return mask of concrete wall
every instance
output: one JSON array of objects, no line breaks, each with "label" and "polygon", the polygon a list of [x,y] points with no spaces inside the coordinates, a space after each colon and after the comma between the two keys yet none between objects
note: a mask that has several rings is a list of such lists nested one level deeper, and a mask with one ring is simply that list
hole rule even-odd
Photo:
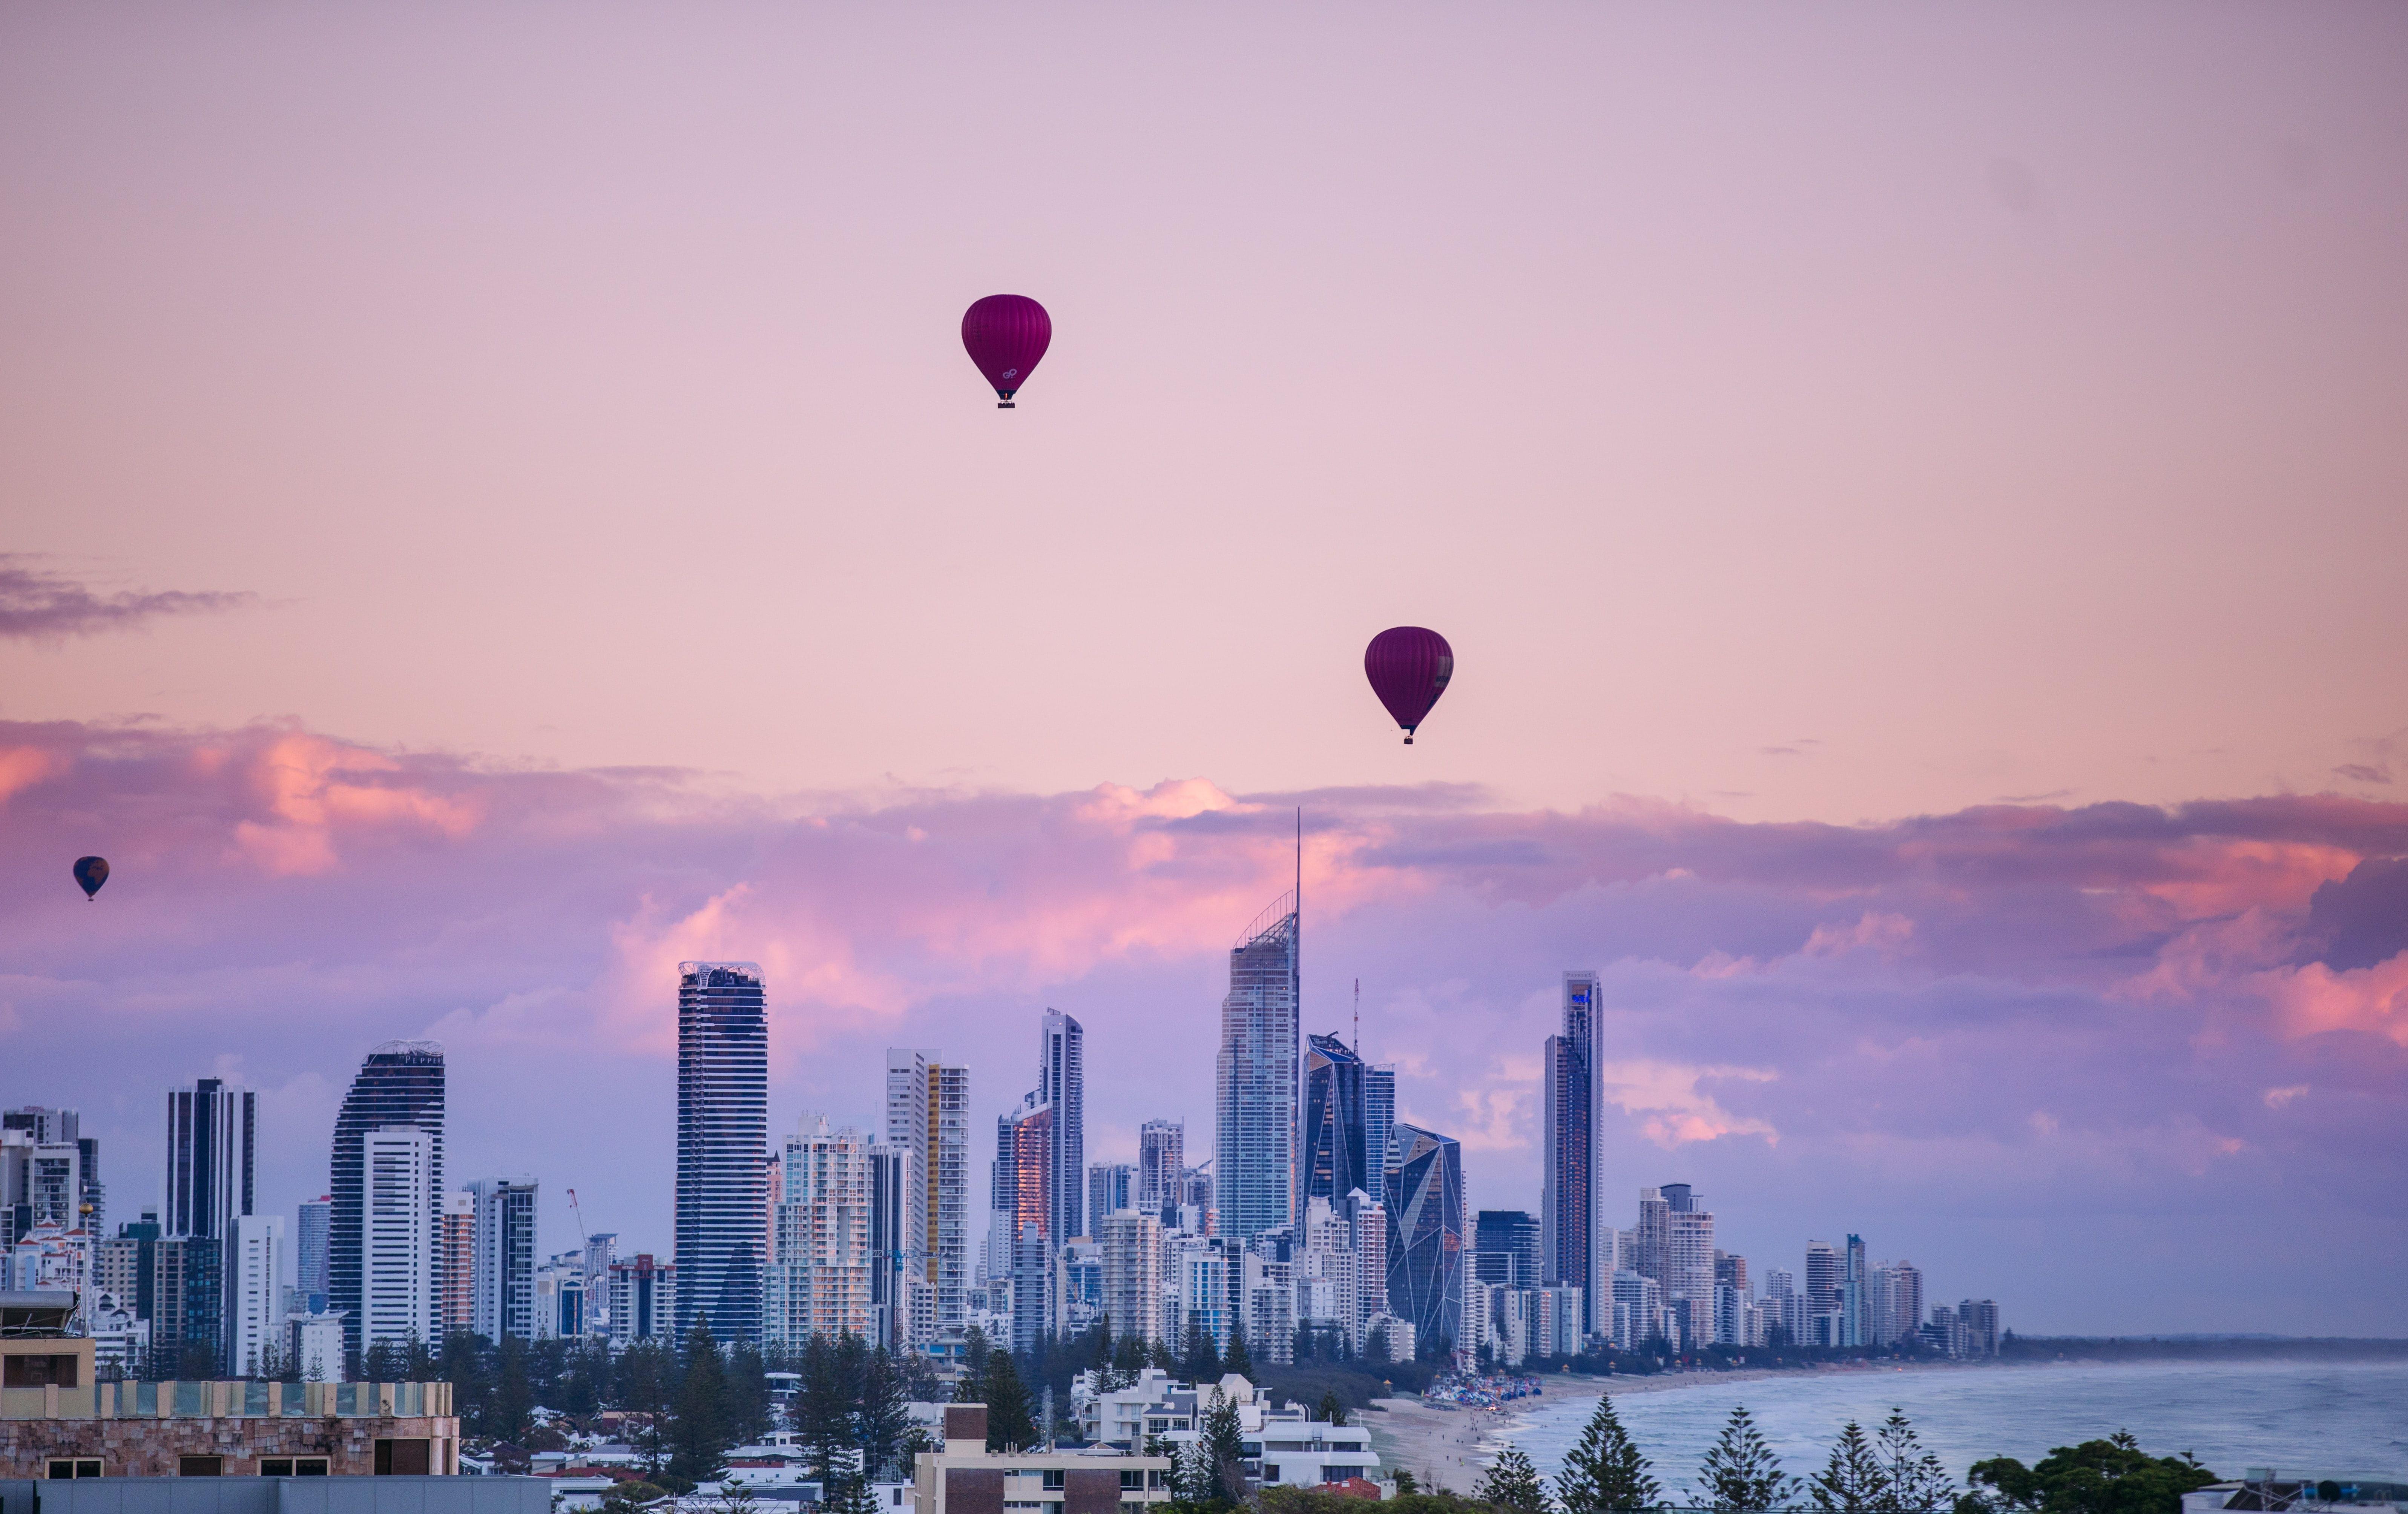
[{"label": "concrete wall", "polygon": [[36,1514],[36,1499],[40,1514],[552,1514],[551,1480],[534,1478],[385,1477],[264,1478],[108,1478],[69,1480],[0,1480],[0,1514]]}]

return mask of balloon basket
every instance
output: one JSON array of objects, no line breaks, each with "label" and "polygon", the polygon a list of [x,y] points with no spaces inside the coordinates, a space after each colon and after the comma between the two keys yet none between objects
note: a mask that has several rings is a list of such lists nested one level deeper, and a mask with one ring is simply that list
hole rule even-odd
[{"label": "balloon basket", "polygon": [[997,407],[1000,410],[1007,410],[1015,409],[1016,405],[1010,401],[999,401]]}]

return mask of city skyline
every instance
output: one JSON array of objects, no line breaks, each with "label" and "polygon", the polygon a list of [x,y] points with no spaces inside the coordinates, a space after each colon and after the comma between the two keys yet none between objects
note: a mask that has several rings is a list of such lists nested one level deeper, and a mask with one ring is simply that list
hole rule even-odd
[{"label": "city skyline", "polygon": [[[1795,1173],[1794,1166],[1784,1163],[1779,1143],[1759,1132],[1741,1132],[1739,1141],[1719,1131],[1702,1138],[1669,1123],[1677,1119],[1723,1118],[1738,1124],[1745,1117],[1733,1110],[1718,1117],[1710,1109],[1701,1114],[1694,1103],[1686,1109],[1630,1108],[1609,1101],[1608,1120],[1621,1125],[1626,1141],[1635,1132],[1642,1147],[1679,1152],[1683,1165],[1717,1191],[1758,1190],[1758,1195],[1742,1207],[1751,1223],[1780,1228],[1770,1235],[1753,1235],[1732,1244],[1749,1252],[1784,1248],[1793,1235],[1821,1233],[1842,1228],[1860,1228],[1900,1240],[1900,1248],[1917,1256],[1971,1293],[2013,1297],[2025,1328],[2047,1328],[2047,1314],[2032,1315],[2033,1301],[2014,1280],[2019,1268],[1973,1256],[1962,1238],[1978,1232],[1983,1220],[1954,1216],[1919,1195],[1913,1208],[1884,1207],[1884,1195],[1871,1190],[1836,1194],[1809,1212],[1768,1190],[1767,1175]],[[1467,1152],[1471,1201],[1480,1207],[1506,1206],[1537,1209],[1537,1151],[1526,1134],[1524,1145],[1491,1147],[1505,1164],[1485,1174],[1478,1171],[1477,1148]],[[1125,1019],[1120,1031],[1101,1043],[1105,1059],[1096,1074],[1115,1098],[1133,1066],[1143,1066],[1147,1050],[1159,1039],[1135,1033]],[[1101,1144],[1091,1144],[1090,1160],[1117,1155],[1125,1160],[1136,1155],[1132,1126],[1141,1118],[1155,1117],[1163,1104],[1154,1102],[1134,1108],[1125,1100]],[[578,1186],[585,1187],[590,1206],[595,1194],[609,1194],[620,1216],[611,1227],[639,1237],[652,1202],[639,1191],[618,1195],[611,1185],[580,1174]],[[845,1113],[845,1099],[796,1093],[782,1087],[772,1099],[774,1117],[781,1122],[808,1109],[824,1111],[839,1120],[859,1120],[860,1112]],[[1802,956],[1811,964],[1884,958],[1878,942],[1864,942],[1861,919],[1856,940],[1845,941],[1837,950],[1811,950]],[[1389,1021],[1395,1006],[1383,1006],[1376,996],[1363,1033],[1375,1057],[1382,1038],[1398,1046],[1396,1027]],[[1451,1111],[1440,1103],[1438,1116],[1423,1114],[1423,1122],[1478,1140],[1484,1134],[1477,1119],[1465,1119],[1460,1106]],[[567,1240],[557,1215],[545,1216],[544,1251],[548,1253]],[[666,1259],[672,1248],[665,1239],[638,1238],[631,1248],[648,1248]],[[1308,1009],[1305,1020],[1335,1027],[1345,1023],[1336,1015]],[[1346,914],[1335,911],[1339,918],[1335,948],[1347,950]],[[1605,1193],[1620,1187],[1612,1160],[1606,1162]],[[976,1104],[985,1108],[996,1089],[982,1081]],[[116,1213],[126,1216],[128,1203],[139,1206],[139,1194],[120,1198]],[[320,1187],[323,1179],[304,1176],[299,1186],[303,1190]],[[2091,1329],[2126,1329],[2122,1322],[2102,1320]],[[1192,998],[1182,1011],[1191,1022],[1198,1017]],[[1016,1061],[1025,1066],[1025,1051],[1003,1059],[1006,1067]],[[1650,1159],[1636,1170],[1657,1173],[1662,1168]],[[1403,1101],[1407,1118],[1414,1112],[1412,1092]],[[2068,1284],[2079,1286],[2086,1281],[2069,1270]],[[1049,994],[1042,996],[1065,1002],[1078,1002],[1070,996]],[[1541,1038],[1535,1025],[1523,1031],[1534,1041]],[[770,1056],[779,1058],[779,1038],[772,1036]],[[1429,1068],[1426,1058],[1420,1072],[1426,1089]],[[515,1157],[503,1158],[523,1166],[536,1165]],[[1035,1016],[1034,1004],[1014,1013]],[[773,1017],[780,997],[770,994]],[[116,1149],[139,1150],[138,1142]],[[2283,1101],[2260,1103],[2271,1110]],[[93,1128],[90,1111],[85,1116],[87,1128]],[[1521,1049],[1508,1045],[1503,1056]],[[1196,1125],[1190,1103],[1188,1123]],[[1410,1074],[1406,1079],[1409,1091],[1414,1080]],[[1688,1139],[1663,1139],[1688,1133]],[[980,1239],[972,1226],[971,1243]],[[2360,944],[2349,949],[2368,950]],[[982,1053],[977,1060],[990,1062]]]}]

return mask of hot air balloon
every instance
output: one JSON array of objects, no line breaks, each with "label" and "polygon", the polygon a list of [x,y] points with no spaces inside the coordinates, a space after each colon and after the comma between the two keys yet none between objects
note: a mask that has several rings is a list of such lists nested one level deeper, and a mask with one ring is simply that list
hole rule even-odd
[{"label": "hot air balloon", "polygon": [[73,875],[83,889],[89,900],[95,896],[109,876],[109,865],[104,858],[93,856],[79,858],[73,865]]},{"label": "hot air balloon", "polygon": [[1031,297],[998,294],[977,300],[966,312],[961,331],[968,355],[999,397],[998,408],[1014,409],[1013,397],[1049,348],[1051,334],[1050,317],[1044,307]]},{"label": "hot air balloon", "polygon": [[1448,685],[1454,668],[1454,657],[1447,641],[1437,632],[1419,627],[1396,627],[1381,632],[1369,642],[1365,654],[1365,671],[1376,695],[1405,733],[1404,743],[1412,744],[1414,732]]}]

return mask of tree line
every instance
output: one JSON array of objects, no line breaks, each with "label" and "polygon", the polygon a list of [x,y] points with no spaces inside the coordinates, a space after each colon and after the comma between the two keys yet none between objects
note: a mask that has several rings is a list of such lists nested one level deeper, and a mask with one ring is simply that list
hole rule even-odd
[{"label": "tree line", "polygon": [[[2194,1456],[2151,1457],[2128,1432],[2055,1450],[2032,1468],[2010,1457],[1974,1463],[1961,1490],[1921,1442],[1907,1417],[1896,1409],[1870,1434],[1856,1420],[1843,1426],[1822,1469],[1808,1478],[1788,1475],[1745,1407],[1735,1407],[1687,1486],[1669,1491],[1619,1420],[1609,1396],[1604,1395],[1550,1490],[1520,1449],[1508,1447],[1467,1499],[1420,1493],[1409,1473],[1398,1473],[1401,1501],[1425,1506],[1395,1514],[1432,1514],[1481,1504],[1506,1514],[1630,1514],[1676,1508],[1739,1514],[1778,1510],[1834,1514],[2180,1514],[2183,1493],[2218,1480]],[[1314,1502],[1326,1494],[1267,1495],[1261,1500],[1267,1514],[1342,1514]]]}]

